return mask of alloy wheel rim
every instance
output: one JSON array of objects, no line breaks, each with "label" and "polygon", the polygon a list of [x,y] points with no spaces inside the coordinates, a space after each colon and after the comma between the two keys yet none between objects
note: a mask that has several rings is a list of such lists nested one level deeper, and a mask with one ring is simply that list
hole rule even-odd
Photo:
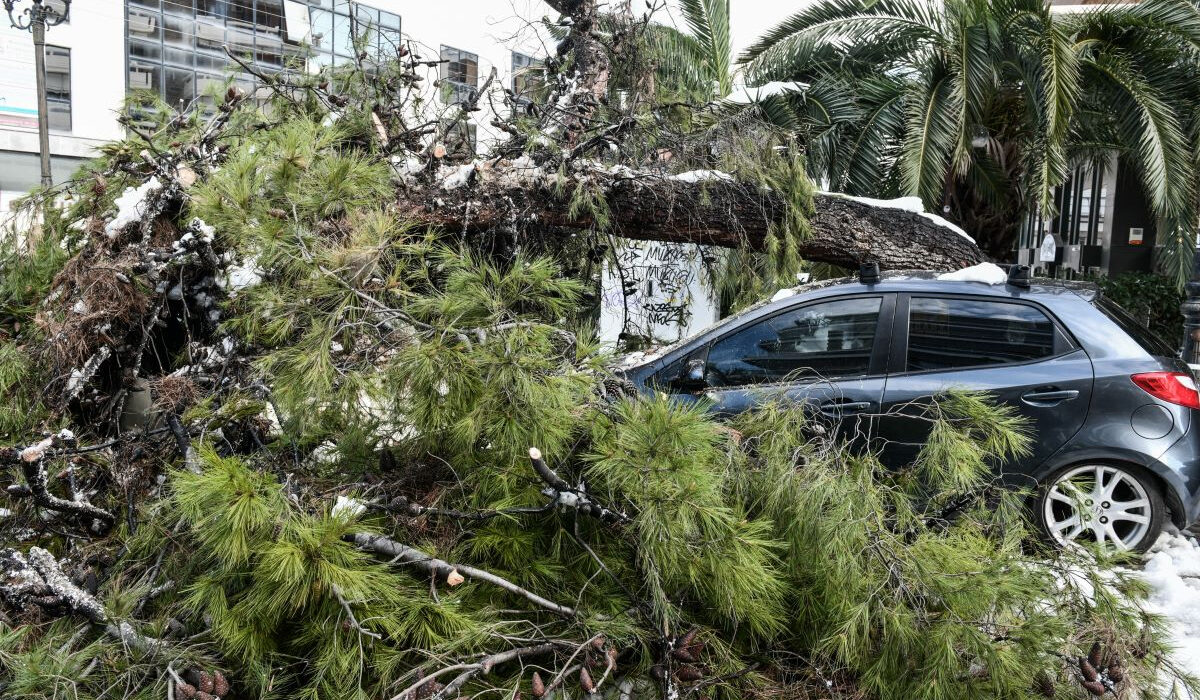
[{"label": "alloy wheel rim", "polygon": [[1138,480],[1120,468],[1109,465],[1084,465],[1066,472],[1049,488],[1043,502],[1043,518],[1052,537],[1062,545],[1087,541],[1124,550],[1131,549],[1143,540],[1150,527],[1152,505],[1146,490]]}]

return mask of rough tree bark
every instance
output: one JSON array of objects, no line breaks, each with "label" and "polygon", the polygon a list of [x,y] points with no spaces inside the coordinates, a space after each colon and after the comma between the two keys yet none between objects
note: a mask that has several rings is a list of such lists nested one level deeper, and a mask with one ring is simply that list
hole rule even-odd
[{"label": "rough tree bark", "polygon": [[[722,180],[688,182],[657,176],[614,176],[597,172],[587,175],[591,186],[599,186],[605,194],[612,233],[631,239],[694,243],[735,248],[745,243],[754,249],[762,249],[770,223],[782,219],[786,205],[782,197],[748,183]],[[813,237],[801,243],[800,254],[808,260],[852,267],[864,262],[878,262],[882,269],[957,269],[981,262],[985,256],[971,240],[914,212],[873,206],[835,195],[819,194],[814,198]],[[547,229],[585,229],[597,223],[588,213],[572,217],[567,205],[578,182],[569,181],[556,192],[551,178],[536,179],[509,172],[503,162],[491,168],[478,168],[470,185],[448,190],[402,192],[398,204],[402,217],[451,230],[480,232],[515,221],[536,222]]]}]

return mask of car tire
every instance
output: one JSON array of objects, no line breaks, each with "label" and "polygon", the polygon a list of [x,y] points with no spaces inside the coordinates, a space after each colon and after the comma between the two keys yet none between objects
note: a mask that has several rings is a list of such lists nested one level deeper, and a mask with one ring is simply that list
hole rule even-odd
[{"label": "car tire", "polygon": [[1139,553],[1146,552],[1158,538],[1166,521],[1167,509],[1159,482],[1142,467],[1114,462],[1097,462],[1072,465],[1058,470],[1044,480],[1035,500],[1034,516],[1041,529],[1050,540],[1060,546],[1088,543]]}]

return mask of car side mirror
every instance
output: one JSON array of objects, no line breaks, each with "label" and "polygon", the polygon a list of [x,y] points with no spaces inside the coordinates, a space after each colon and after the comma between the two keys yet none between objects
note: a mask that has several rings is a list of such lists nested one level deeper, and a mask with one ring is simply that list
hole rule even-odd
[{"label": "car side mirror", "polygon": [[698,358],[694,358],[687,361],[685,368],[684,377],[688,384],[704,384],[706,380],[706,363],[704,359]]}]

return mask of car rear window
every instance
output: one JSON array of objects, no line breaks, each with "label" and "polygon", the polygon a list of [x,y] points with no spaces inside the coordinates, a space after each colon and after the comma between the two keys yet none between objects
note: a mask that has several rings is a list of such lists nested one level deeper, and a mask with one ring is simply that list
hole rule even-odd
[{"label": "car rear window", "polygon": [[1099,297],[1094,301],[1094,305],[1131,337],[1149,354],[1170,357],[1177,355],[1177,349],[1157,335],[1114,301],[1105,297]]}]

